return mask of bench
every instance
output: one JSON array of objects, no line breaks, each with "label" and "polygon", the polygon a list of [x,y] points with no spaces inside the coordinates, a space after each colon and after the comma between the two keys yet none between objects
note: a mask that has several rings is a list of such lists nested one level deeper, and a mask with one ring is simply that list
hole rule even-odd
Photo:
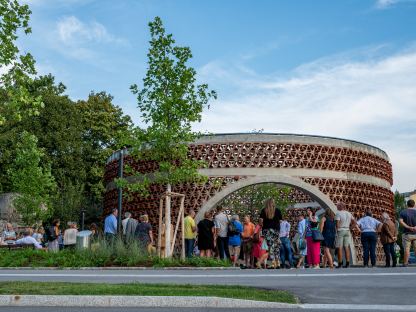
[{"label": "bench", "polygon": [[32,248],[30,249],[35,249],[35,248],[34,244],[9,244],[7,245],[0,245],[0,249],[8,249],[9,251],[14,250],[18,250],[27,249]]}]

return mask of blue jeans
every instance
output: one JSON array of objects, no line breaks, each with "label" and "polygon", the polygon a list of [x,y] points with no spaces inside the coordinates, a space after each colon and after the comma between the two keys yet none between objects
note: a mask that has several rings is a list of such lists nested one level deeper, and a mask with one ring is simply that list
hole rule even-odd
[{"label": "blue jeans", "polygon": [[362,232],[361,235],[361,239],[363,247],[363,251],[364,255],[363,254],[364,262],[364,266],[368,266],[369,260],[370,257],[372,266],[376,266],[376,254],[377,234],[374,232]]},{"label": "blue jeans", "polygon": [[230,259],[229,246],[229,238],[227,237],[222,237],[218,236],[217,239],[217,243],[220,259],[225,259],[223,258]]},{"label": "blue jeans", "polygon": [[385,252],[386,264],[387,267],[390,267],[390,258],[392,261],[392,266],[395,267],[396,265],[396,253],[394,247],[394,242],[390,243],[387,243],[383,245],[384,251]]},{"label": "blue jeans", "polygon": [[191,258],[193,255],[194,246],[195,242],[195,239],[185,239],[185,254],[186,258]]},{"label": "blue jeans", "polygon": [[281,245],[280,250],[280,254],[281,264],[284,265],[286,260],[288,260],[290,266],[293,267],[293,259],[291,247],[291,243],[289,238],[285,237],[280,237]]}]

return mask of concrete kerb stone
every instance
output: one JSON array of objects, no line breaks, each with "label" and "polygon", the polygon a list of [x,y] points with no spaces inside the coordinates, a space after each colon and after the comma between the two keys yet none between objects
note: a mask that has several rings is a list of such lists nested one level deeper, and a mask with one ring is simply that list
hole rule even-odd
[{"label": "concrete kerb stone", "polygon": [[105,270],[115,270],[113,271],[122,270],[147,270],[151,271],[166,270],[175,270],[179,271],[184,270],[193,270],[191,271],[198,270],[206,271],[215,270],[240,270],[240,267],[0,267],[0,270],[55,270],[59,271],[64,270],[98,270],[96,271]]},{"label": "concrete kerb stone", "polygon": [[292,304],[273,302],[213,297],[165,296],[86,296],[74,295],[66,296],[44,295],[0,295],[0,306],[25,306],[38,307],[43,306],[66,307],[161,307],[184,308],[270,308],[300,308],[301,304]]}]

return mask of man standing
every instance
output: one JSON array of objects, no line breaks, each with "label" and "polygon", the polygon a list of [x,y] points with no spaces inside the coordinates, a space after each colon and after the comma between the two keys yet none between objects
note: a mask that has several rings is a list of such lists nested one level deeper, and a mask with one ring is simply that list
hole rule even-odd
[{"label": "man standing", "polygon": [[196,226],[194,218],[195,218],[195,212],[194,210],[190,210],[186,218],[185,216],[184,222],[184,226],[185,246],[185,254],[187,258],[191,258],[193,255],[193,251],[195,242],[196,234]]},{"label": "man standing", "polygon": [[410,249],[413,244],[414,251],[416,252],[416,215],[415,200],[407,200],[407,206],[408,208],[400,212],[399,220],[400,224],[403,228],[403,233],[402,240],[403,244],[404,252],[403,266],[408,266],[408,262],[410,253]]},{"label": "man standing", "polygon": [[118,212],[117,208],[112,208],[112,213],[108,215],[105,219],[104,226],[104,234],[105,238],[108,242],[113,243],[117,234],[117,220]]},{"label": "man standing", "polygon": [[131,213],[129,212],[125,212],[124,217],[125,215],[125,219],[122,220],[122,225],[123,235],[125,236],[126,234],[127,224],[129,220],[131,217]]},{"label": "man standing", "polygon": [[138,222],[136,219],[132,218],[131,213],[128,218],[127,222],[125,226],[123,226],[124,236],[125,234],[125,240],[126,242],[130,242],[135,239],[135,233],[138,223]]},{"label": "man standing", "polygon": [[281,260],[281,268],[285,268],[285,261],[288,260],[288,265],[289,265],[288,269],[293,267],[293,259],[291,247],[290,236],[290,232],[291,226],[289,222],[287,221],[285,217],[280,222],[280,234],[279,234],[281,242],[280,254]]},{"label": "man standing", "polygon": [[343,258],[343,250],[345,250],[345,257],[346,261],[345,268],[349,267],[350,253],[350,246],[352,238],[350,227],[351,227],[351,224],[356,225],[356,221],[350,212],[347,211],[345,203],[339,202],[337,206],[338,211],[335,217],[337,230],[337,238],[338,258],[338,268],[342,268]]},{"label": "man standing", "polygon": [[228,218],[224,212],[224,208],[222,207],[218,207],[217,212],[218,212],[214,219],[215,227],[215,234],[217,238],[217,244],[219,252],[220,259],[224,259],[225,258],[230,259],[229,247],[228,236],[228,226],[229,222]]}]

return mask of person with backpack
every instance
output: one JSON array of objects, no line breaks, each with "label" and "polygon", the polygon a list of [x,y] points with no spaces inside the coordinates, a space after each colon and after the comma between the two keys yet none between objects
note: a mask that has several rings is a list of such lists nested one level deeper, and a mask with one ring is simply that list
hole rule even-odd
[{"label": "person with backpack", "polygon": [[233,266],[236,266],[237,264],[240,252],[241,240],[241,234],[243,230],[243,226],[239,220],[239,216],[237,215],[233,215],[228,225],[228,231],[229,245],[230,253],[233,264]]},{"label": "person with backpack", "polygon": [[215,233],[219,255],[220,259],[230,259],[229,246],[228,227],[229,221],[227,216],[224,212],[224,207],[221,206],[217,208],[217,212],[218,212],[214,219],[215,227]]},{"label": "person with backpack", "polygon": [[59,227],[60,225],[60,221],[59,219],[55,219],[52,223],[52,225],[48,227],[48,229],[46,232],[47,239],[48,243],[48,251],[54,252],[58,252],[59,250],[59,241],[60,231]]},{"label": "person with backpack", "polygon": [[317,216],[316,217],[316,212],[311,209],[312,208],[307,208],[307,214],[308,216],[306,220],[306,233],[307,251],[308,249],[307,257],[307,261],[310,268],[315,269],[320,269],[320,244],[324,239],[319,229],[319,220]]}]

